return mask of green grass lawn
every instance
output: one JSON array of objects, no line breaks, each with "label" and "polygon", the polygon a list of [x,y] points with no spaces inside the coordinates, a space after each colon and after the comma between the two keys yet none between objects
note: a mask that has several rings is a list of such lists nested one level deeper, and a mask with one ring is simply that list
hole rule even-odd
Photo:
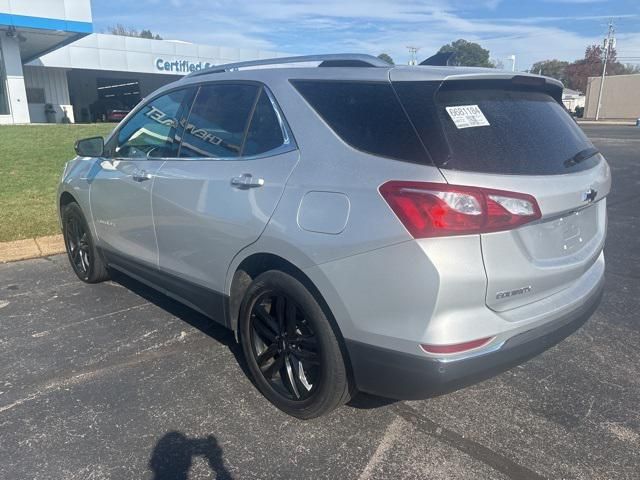
[{"label": "green grass lawn", "polygon": [[73,148],[76,139],[100,135],[105,136],[114,128],[114,124],[82,125],[38,125],[0,126],[0,242],[41,236],[59,233],[56,205],[56,190],[65,163],[75,156]]}]

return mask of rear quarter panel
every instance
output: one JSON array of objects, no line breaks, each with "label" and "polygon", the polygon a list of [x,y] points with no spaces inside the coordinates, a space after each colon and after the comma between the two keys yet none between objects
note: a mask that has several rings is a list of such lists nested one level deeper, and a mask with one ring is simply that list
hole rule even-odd
[{"label": "rear quarter panel", "polygon": [[[379,186],[389,180],[419,180],[431,182],[444,182],[443,177],[435,167],[378,157],[355,149],[344,143],[324,122],[287,80],[279,78],[266,84],[275,96],[288,122],[300,151],[300,159],[290,177],[278,206],[265,230],[257,242],[242,250],[233,261],[228,271],[225,292],[229,292],[233,274],[242,260],[254,253],[270,253],[281,256],[301,269],[413,239],[378,192]],[[324,205],[327,227],[325,232],[314,231],[300,221],[305,196],[314,192],[327,193]],[[348,204],[348,212],[345,218],[344,204]],[[333,222],[335,216],[340,217],[340,221]]]}]

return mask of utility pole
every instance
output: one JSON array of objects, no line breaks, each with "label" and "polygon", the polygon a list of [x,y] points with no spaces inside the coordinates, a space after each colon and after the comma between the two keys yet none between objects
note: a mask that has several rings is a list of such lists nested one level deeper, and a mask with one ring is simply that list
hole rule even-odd
[{"label": "utility pole", "polygon": [[413,66],[417,65],[417,60],[416,55],[420,47],[409,46],[405,47],[409,50],[410,54],[410,56],[409,65]]},{"label": "utility pole", "polygon": [[603,67],[601,81],[599,91],[598,100],[595,118],[596,121],[599,120],[600,111],[601,107],[601,103],[605,79],[607,63],[612,49],[615,48],[615,31],[614,27],[613,20],[610,20],[608,27],[608,32],[607,37],[604,42]]}]

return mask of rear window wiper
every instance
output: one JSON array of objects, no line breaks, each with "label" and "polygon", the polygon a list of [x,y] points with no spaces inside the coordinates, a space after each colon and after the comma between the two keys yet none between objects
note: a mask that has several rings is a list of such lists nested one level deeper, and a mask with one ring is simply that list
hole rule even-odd
[{"label": "rear window wiper", "polygon": [[570,158],[564,161],[564,166],[568,168],[569,167],[576,165],[581,162],[590,158],[600,153],[598,149],[591,147],[580,151]]}]

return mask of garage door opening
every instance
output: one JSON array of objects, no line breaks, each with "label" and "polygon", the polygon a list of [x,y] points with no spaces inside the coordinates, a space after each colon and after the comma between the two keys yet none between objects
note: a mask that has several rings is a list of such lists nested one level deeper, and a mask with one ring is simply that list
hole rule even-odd
[{"label": "garage door opening", "polygon": [[[116,122],[139,103],[141,99],[166,84],[182,77],[178,75],[169,75],[150,73],[136,73],[120,71],[107,71],[72,69],[67,72],[70,101],[73,107],[76,122],[94,122],[111,121]],[[109,110],[119,110],[115,114],[111,114],[112,119],[107,117]]]},{"label": "garage door opening", "polygon": [[96,79],[97,89],[97,100],[90,107],[92,117],[96,120],[109,121],[119,121],[140,101],[140,82],[135,79],[113,78],[99,78]]}]

